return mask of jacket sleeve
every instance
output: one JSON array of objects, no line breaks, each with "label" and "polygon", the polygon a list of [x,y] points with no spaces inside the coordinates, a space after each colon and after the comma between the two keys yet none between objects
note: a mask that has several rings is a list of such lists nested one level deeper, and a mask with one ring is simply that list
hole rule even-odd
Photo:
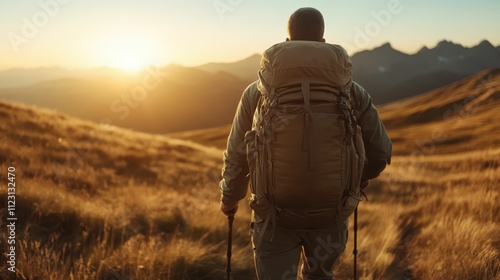
[{"label": "jacket sleeve", "polygon": [[372,101],[371,97],[366,90],[356,83],[353,83],[353,90],[356,97],[356,101],[359,112],[358,123],[361,127],[366,156],[367,160],[362,177],[362,182],[375,178],[380,175],[380,174],[391,161],[392,147],[392,143],[389,137],[382,121]]},{"label": "jacket sleeve", "polygon": [[223,155],[224,164],[222,170],[222,179],[219,185],[222,195],[221,199],[224,204],[229,205],[233,205],[246,196],[249,180],[248,174],[249,170],[246,154],[246,148],[244,138],[247,131],[251,130],[253,117],[260,95],[257,89],[257,81],[247,87],[243,93],[236,112],[228,139],[226,149]]}]

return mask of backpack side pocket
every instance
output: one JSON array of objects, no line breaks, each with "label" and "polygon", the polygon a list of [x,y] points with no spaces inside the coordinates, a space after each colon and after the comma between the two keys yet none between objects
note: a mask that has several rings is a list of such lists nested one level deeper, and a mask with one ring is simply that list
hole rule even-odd
[{"label": "backpack side pocket", "polygon": [[343,196],[340,202],[339,213],[341,219],[344,220],[348,218],[354,211],[358,205],[361,200],[360,186],[365,160],[365,152],[364,145],[362,139],[361,128],[358,124],[356,128],[356,133],[354,138],[350,146],[347,150],[349,154],[350,167],[349,182],[346,191]]}]

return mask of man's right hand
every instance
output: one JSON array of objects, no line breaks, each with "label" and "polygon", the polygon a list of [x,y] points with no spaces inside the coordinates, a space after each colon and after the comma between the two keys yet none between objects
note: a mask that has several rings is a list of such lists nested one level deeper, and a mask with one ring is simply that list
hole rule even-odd
[{"label": "man's right hand", "polygon": [[238,208],[238,203],[237,203],[233,205],[226,205],[222,202],[220,204],[221,210],[225,215],[229,215],[231,214],[233,215],[237,212]]}]

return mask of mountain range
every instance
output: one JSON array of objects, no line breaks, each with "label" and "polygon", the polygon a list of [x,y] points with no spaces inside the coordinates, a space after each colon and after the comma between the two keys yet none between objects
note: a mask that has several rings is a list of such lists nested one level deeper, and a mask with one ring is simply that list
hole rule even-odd
[{"label": "mountain range", "polygon": [[[17,69],[0,71],[0,99],[13,102],[19,102],[54,109],[80,118],[97,122],[104,122],[149,133],[167,133],[208,128],[230,123],[242,92],[251,81],[256,79],[261,56],[256,54],[240,61],[229,63],[211,63],[193,67],[185,67],[174,65],[158,68],[150,68],[134,76],[113,68],[103,68],[81,71],[72,71],[61,68]],[[410,97],[450,84],[485,69],[500,67],[500,47],[495,47],[485,40],[476,46],[469,48],[447,41],[442,41],[432,48],[423,47],[418,53],[410,55],[396,50],[388,43],[372,50],[363,51],[352,55],[354,79],[368,90],[376,104],[383,104]]]},{"label": "mountain range", "polygon": [[486,40],[473,47],[467,48],[449,41],[441,41],[436,47],[431,49],[424,47],[416,54],[410,55],[400,52],[392,48],[390,44],[386,44],[370,51],[363,51],[352,56],[354,79],[367,89],[377,103],[385,103],[413,96],[454,82],[483,70],[500,67],[500,50]]},{"label": "mountain range", "polygon": [[[389,42],[373,49],[359,52],[352,55],[353,71],[353,79],[367,89],[377,104],[387,103],[416,95],[454,82],[483,70],[500,67],[500,46],[494,47],[488,40],[483,40],[477,45],[470,48],[443,39],[434,48],[422,47],[416,54],[408,54],[395,50]],[[260,55],[255,54],[239,62],[231,63],[212,63],[201,65],[199,69],[215,73],[221,71],[228,72],[241,78],[249,80],[257,80],[257,69],[260,62]]]}]

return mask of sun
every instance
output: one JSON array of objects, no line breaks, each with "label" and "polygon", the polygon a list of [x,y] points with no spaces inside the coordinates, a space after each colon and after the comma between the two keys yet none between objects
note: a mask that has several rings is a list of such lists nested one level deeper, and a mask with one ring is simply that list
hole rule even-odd
[{"label": "sun", "polygon": [[132,48],[128,49],[126,48],[121,48],[116,51],[110,58],[110,66],[119,68],[126,71],[131,72],[136,72],[146,67],[150,64],[154,64],[152,60],[147,55],[147,50],[142,50],[139,48]]},{"label": "sun", "polygon": [[128,72],[137,72],[145,68],[150,65],[156,65],[162,63],[165,59],[166,50],[165,50],[163,45],[157,42],[153,36],[149,36],[145,33],[137,32],[113,32],[102,36],[96,40],[93,50],[94,53],[98,53],[100,63],[108,66],[118,68]]}]

